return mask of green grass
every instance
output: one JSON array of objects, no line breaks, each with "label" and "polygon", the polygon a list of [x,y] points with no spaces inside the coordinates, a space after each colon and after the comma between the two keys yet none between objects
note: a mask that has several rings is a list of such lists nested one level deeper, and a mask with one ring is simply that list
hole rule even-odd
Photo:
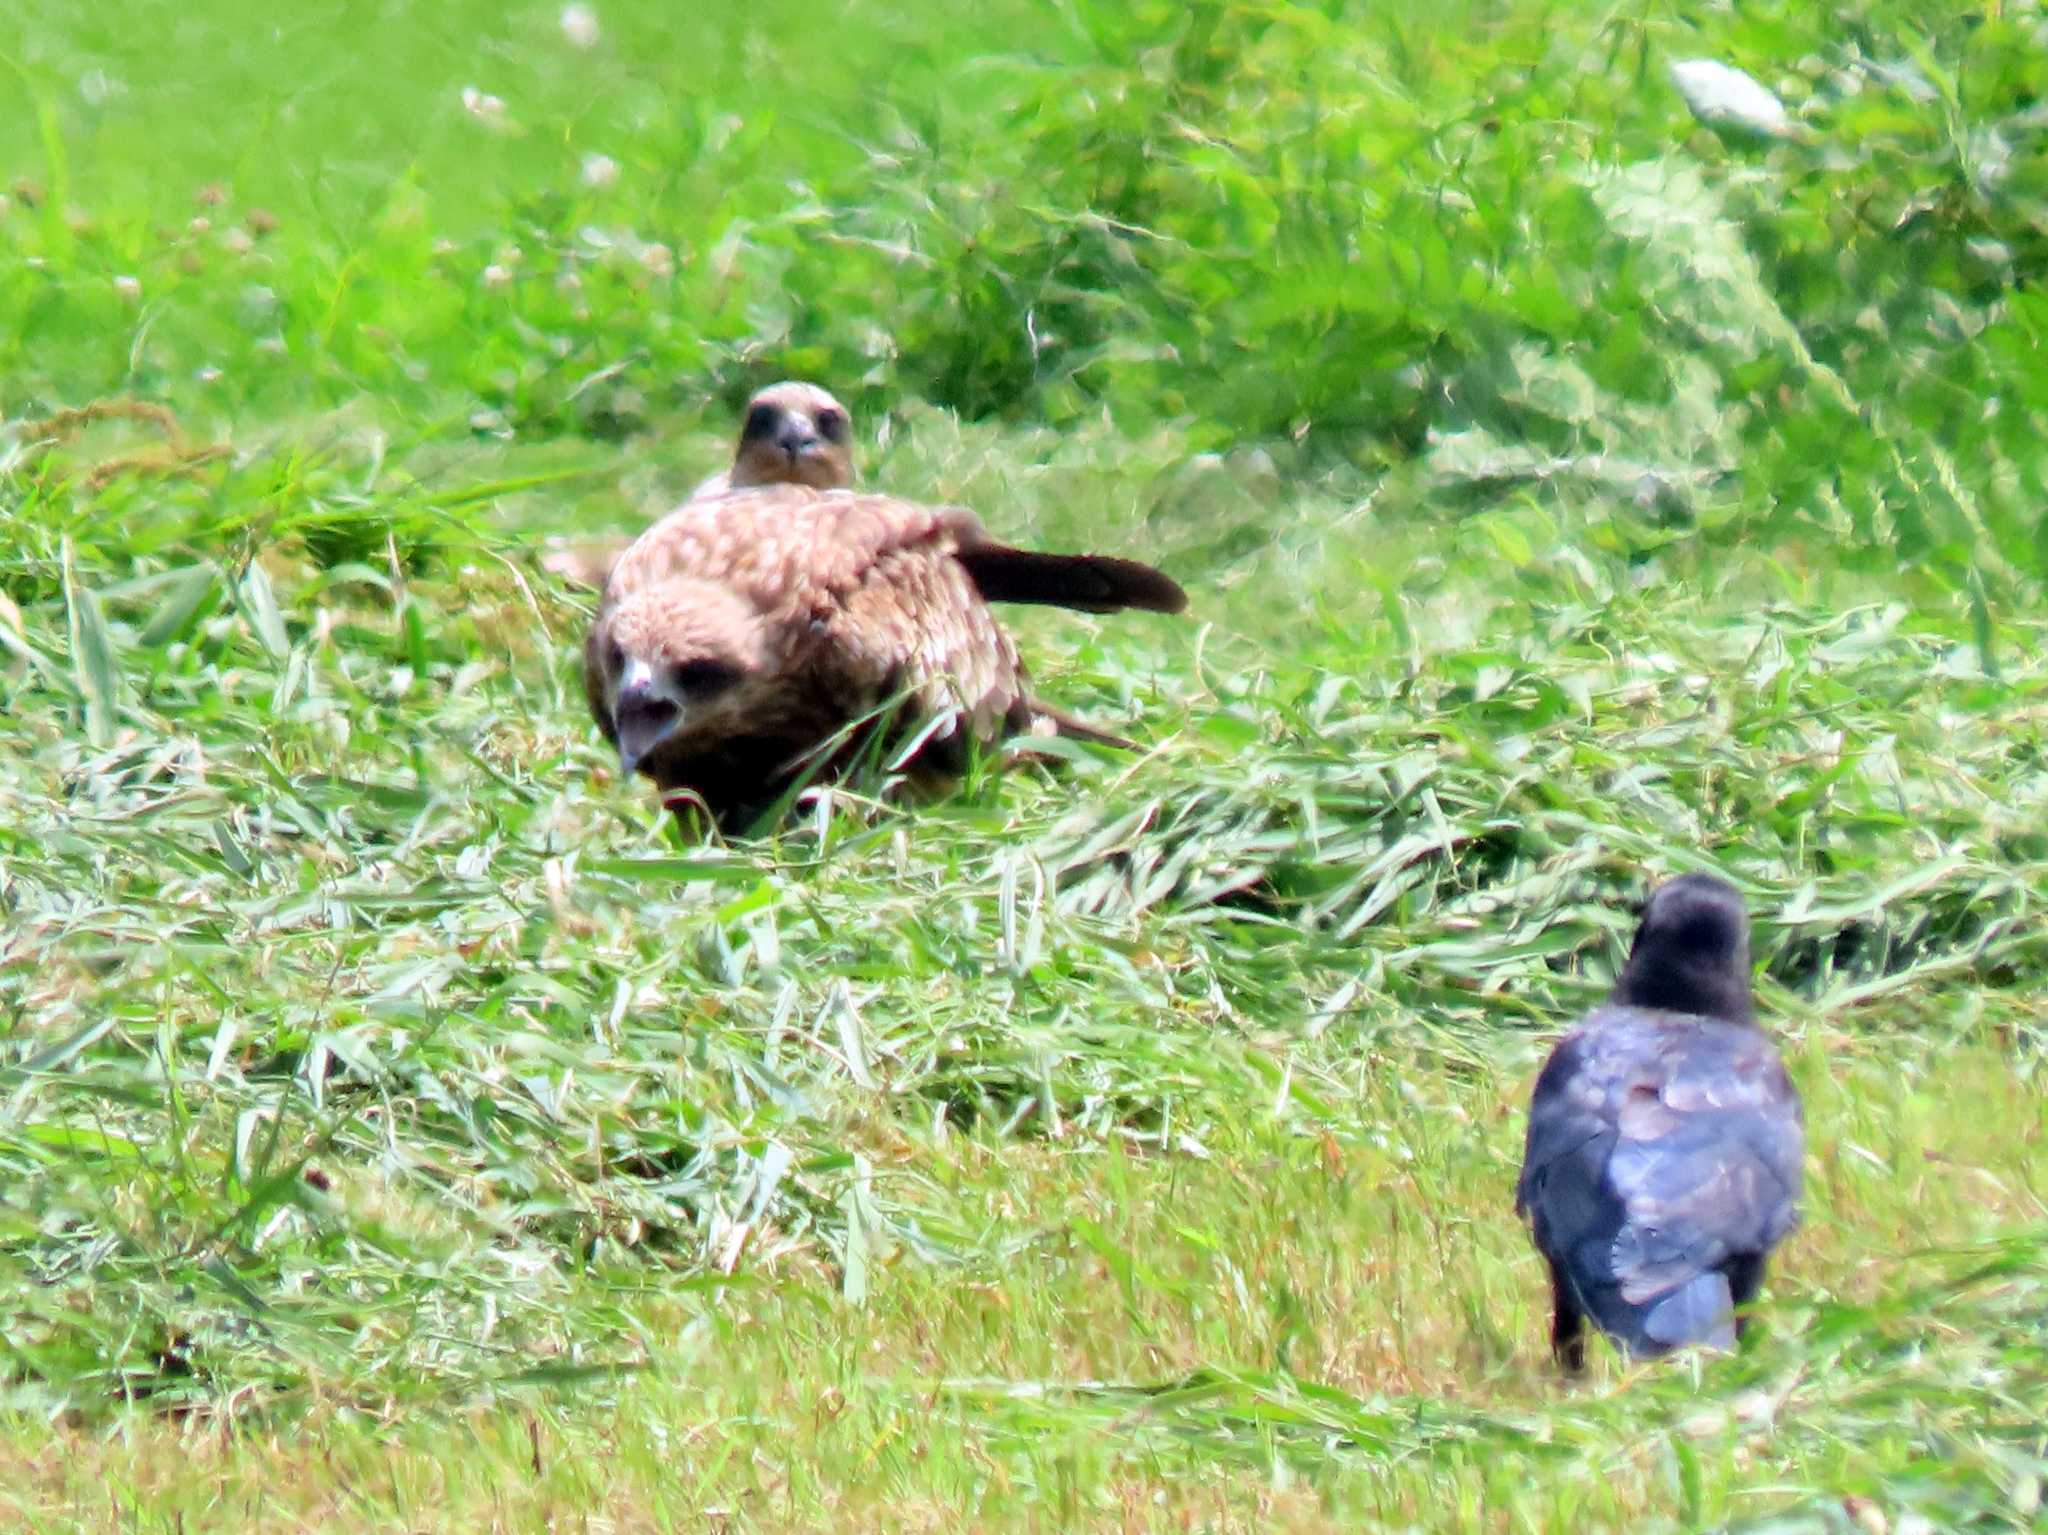
[{"label": "green grass", "polygon": [[[2048,609],[2043,15],[2033,4],[1615,5],[1120,4],[601,6],[595,46],[566,42],[555,7],[357,5],[256,21],[219,2],[31,5],[0,55],[21,110],[0,115],[0,1324],[0,1511],[23,1530],[1927,1530],[2038,1528],[2048,1462]],[[1146,749],[989,771],[914,812],[870,780],[756,841],[687,846],[589,727],[575,668],[588,602],[542,571],[545,538],[632,531],[719,463],[744,392],[785,373],[820,378],[853,403],[873,484],[967,503],[1018,540],[1148,552],[1196,594],[1190,620],[1016,615],[1047,695],[1136,732]],[[1539,1267],[1510,1209],[1526,1090],[1549,1039],[1608,984],[1650,882],[1695,867],[1735,879],[1756,914],[1760,996],[1809,1106],[1808,1208],[1741,1356],[1554,1377]],[[1786,99],[1796,140],[1722,140],[1690,120],[1665,68],[1693,55],[1739,64]]]}]

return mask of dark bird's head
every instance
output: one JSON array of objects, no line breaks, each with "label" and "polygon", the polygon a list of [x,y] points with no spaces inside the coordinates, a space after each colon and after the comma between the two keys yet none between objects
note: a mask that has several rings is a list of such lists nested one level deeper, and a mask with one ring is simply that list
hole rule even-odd
[{"label": "dark bird's head", "polygon": [[807,383],[785,382],[766,387],[751,398],[742,427],[728,484],[734,489],[789,483],[827,490],[850,487],[854,479],[850,418],[845,408],[827,391]]},{"label": "dark bird's head", "polygon": [[639,771],[661,783],[665,758],[744,733],[770,669],[765,637],[756,611],[726,588],[693,579],[674,579],[632,594],[605,615],[592,633],[590,663],[596,667],[606,721],[626,775]]},{"label": "dark bird's head", "polygon": [[1610,1000],[1618,1004],[1711,1017],[1741,1023],[1752,1021],[1749,926],[1739,893],[1728,883],[1712,875],[1688,874],[1669,881],[1653,891],[1638,928],[1624,969]]}]

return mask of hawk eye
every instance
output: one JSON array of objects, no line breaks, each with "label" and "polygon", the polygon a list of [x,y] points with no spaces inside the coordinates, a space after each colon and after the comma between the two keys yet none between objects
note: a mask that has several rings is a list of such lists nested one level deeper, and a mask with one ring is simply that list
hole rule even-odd
[{"label": "hawk eye", "polygon": [[848,423],[844,413],[836,409],[827,408],[816,413],[815,422],[820,434],[829,441],[838,442],[843,440],[846,434]]},{"label": "hawk eye", "polygon": [[757,404],[750,409],[744,423],[742,434],[743,442],[770,437],[776,428],[778,412],[774,406],[766,404]]},{"label": "hawk eye", "polygon": [[738,683],[742,675],[741,669],[726,662],[707,658],[680,662],[672,668],[671,677],[675,687],[686,696],[702,697],[726,690]]}]

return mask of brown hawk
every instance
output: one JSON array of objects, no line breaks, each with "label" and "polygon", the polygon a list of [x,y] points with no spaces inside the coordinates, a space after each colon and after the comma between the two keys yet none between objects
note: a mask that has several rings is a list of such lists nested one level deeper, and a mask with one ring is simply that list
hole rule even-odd
[{"label": "brown hawk", "polygon": [[644,773],[664,791],[700,801],[720,826],[742,827],[808,775],[826,780],[844,771],[878,732],[917,778],[946,778],[961,771],[970,743],[991,743],[1007,733],[1115,740],[1032,698],[1016,648],[988,607],[994,601],[1043,603],[1099,613],[1134,608],[1177,614],[1187,601],[1177,584],[1147,564],[1108,557],[1034,553],[995,543],[971,512],[866,494],[778,484],[687,503],[644,533],[613,565],[585,650],[585,683],[592,715],[628,773]]}]

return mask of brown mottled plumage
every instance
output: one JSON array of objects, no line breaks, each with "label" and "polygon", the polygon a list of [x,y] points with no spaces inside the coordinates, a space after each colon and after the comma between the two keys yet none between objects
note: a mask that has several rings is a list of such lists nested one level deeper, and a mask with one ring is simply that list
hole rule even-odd
[{"label": "brown mottled plumage", "polygon": [[[731,467],[707,477],[692,491],[691,502],[725,495],[731,491],[780,484],[807,485],[820,490],[850,487],[855,479],[850,414],[827,390],[807,383],[786,380],[766,387],[751,396],[738,438]],[[574,586],[603,587],[607,573],[625,545],[619,539],[558,544],[542,555],[542,566]]]},{"label": "brown mottled plumage", "polygon": [[992,742],[1005,733],[1081,735],[1113,740],[1033,700],[1016,649],[987,606],[990,601],[1041,602],[1106,613],[1132,607],[1178,613],[1187,599],[1178,586],[1148,565],[1107,557],[1036,554],[996,544],[969,512],[871,495],[786,485],[732,491],[713,501],[692,500],[647,531],[614,564],[586,646],[585,681],[592,714],[628,770],[702,802],[720,825],[743,825],[811,771],[826,779],[845,768],[862,745],[861,721],[899,698],[890,739],[915,746],[909,766],[923,777],[958,773],[969,741]]}]

